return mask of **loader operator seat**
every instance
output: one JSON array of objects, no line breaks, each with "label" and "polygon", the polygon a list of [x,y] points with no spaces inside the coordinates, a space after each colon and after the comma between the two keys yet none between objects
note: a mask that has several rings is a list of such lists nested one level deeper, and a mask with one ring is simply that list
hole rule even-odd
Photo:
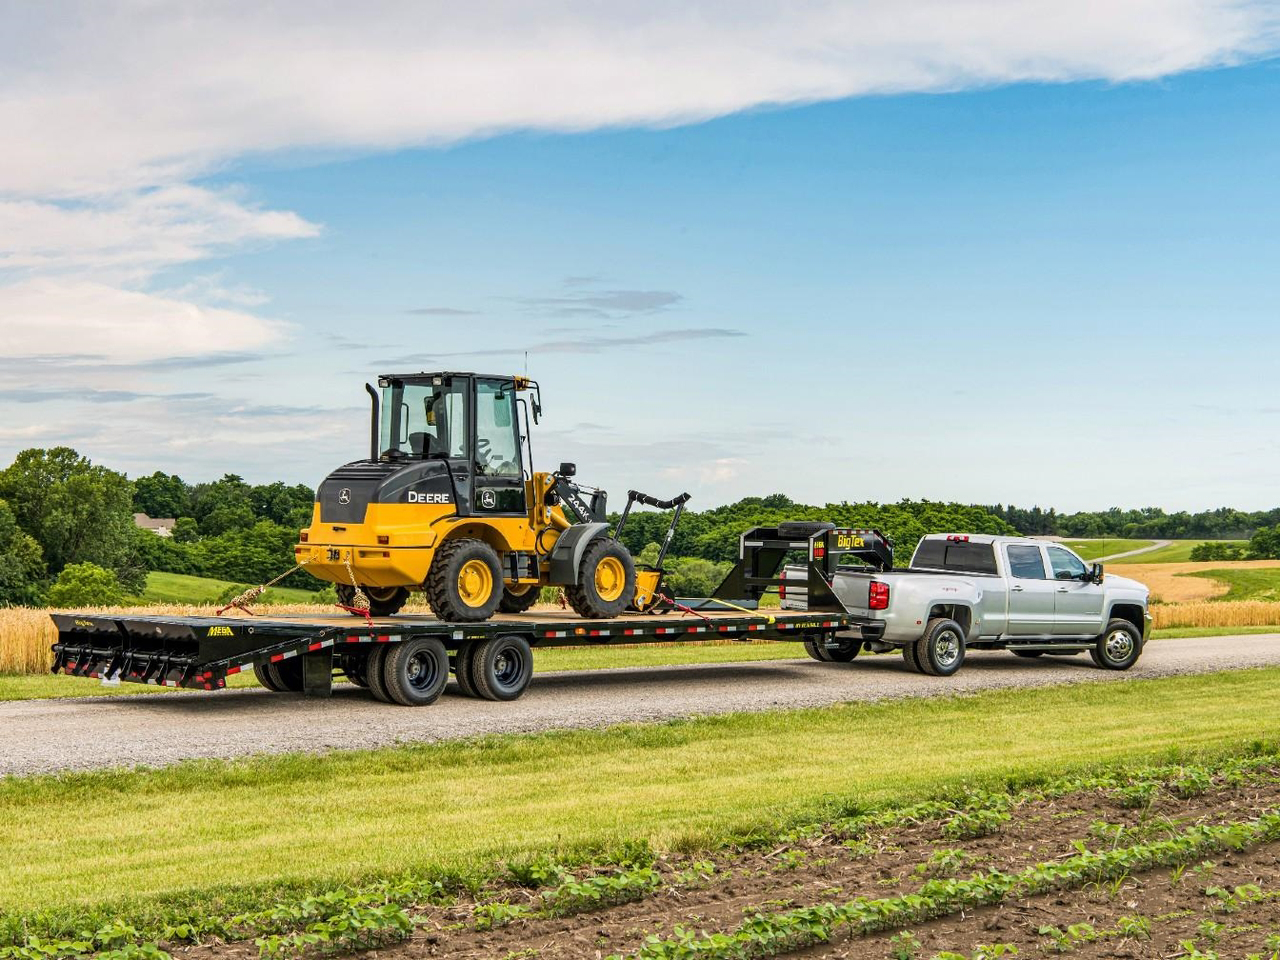
[{"label": "loader operator seat", "polygon": [[424,431],[409,433],[408,439],[412,454],[416,458],[423,458],[428,451],[428,446],[430,435]]}]

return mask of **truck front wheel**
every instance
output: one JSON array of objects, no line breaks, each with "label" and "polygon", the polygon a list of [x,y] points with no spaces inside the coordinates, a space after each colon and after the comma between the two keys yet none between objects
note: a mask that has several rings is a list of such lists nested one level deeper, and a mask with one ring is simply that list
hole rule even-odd
[{"label": "truck front wheel", "polygon": [[959,670],[965,658],[965,646],[964,631],[956,621],[946,618],[934,618],[929,621],[922,637],[915,642],[915,659],[922,673],[937,676],[951,676]]},{"label": "truck front wheel", "polygon": [[1094,664],[1101,668],[1121,671],[1129,669],[1139,658],[1142,647],[1141,638],[1136,628],[1125,619],[1111,619],[1106,629],[1089,652]]}]

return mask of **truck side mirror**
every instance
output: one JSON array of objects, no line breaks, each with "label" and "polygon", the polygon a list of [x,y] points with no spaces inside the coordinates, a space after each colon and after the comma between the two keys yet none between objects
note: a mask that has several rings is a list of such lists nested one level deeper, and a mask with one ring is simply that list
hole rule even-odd
[{"label": "truck side mirror", "polygon": [[1093,563],[1089,571],[1089,577],[1091,581],[1097,584],[1103,583],[1104,577],[1104,566],[1100,563]]},{"label": "truck side mirror", "polygon": [[569,462],[562,462],[559,467],[558,472],[561,477],[572,477],[576,475],[576,464]]}]

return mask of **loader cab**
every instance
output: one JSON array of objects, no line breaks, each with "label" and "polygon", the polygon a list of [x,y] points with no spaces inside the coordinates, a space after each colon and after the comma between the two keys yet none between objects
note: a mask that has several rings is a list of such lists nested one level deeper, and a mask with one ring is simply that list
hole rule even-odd
[{"label": "loader cab", "polygon": [[424,461],[442,461],[447,464],[459,516],[527,516],[525,481],[526,467],[522,451],[517,402],[517,382],[511,377],[446,372],[379,377],[378,461],[408,464]]}]

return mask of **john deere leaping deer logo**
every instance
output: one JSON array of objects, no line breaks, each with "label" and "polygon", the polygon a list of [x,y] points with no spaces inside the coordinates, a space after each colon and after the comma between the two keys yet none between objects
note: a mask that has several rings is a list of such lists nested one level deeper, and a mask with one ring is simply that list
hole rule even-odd
[{"label": "john deere leaping deer logo", "polygon": [[351,492],[349,488],[344,488],[340,490],[338,497],[338,502],[344,505],[349,504],[351,499]]},{"label": "john deere leaping deer logo", "polygon": [[496,499],[494,492],[491,490],[487,489],[482,491],[481,496],[481,503],[484,508],[491,509],[495,507]]}]

